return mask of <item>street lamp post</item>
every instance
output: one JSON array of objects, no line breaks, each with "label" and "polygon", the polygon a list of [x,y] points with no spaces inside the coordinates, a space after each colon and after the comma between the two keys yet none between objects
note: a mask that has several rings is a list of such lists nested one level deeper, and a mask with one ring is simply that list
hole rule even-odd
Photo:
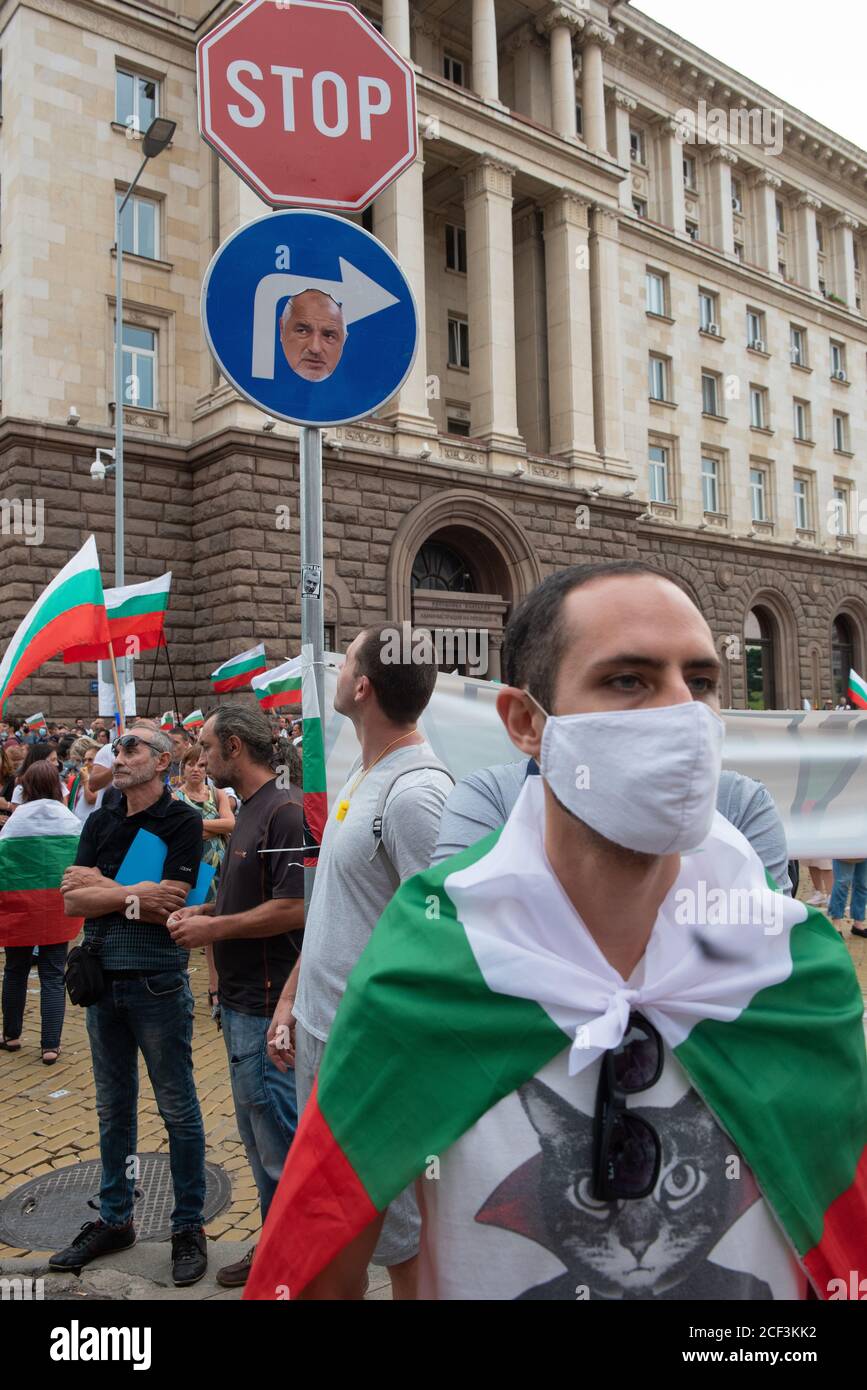
[{"label": "street lamp post", "polygon": [[[142,148],[144,157],[135,176],[116,210],[116,305],[114,374],[115,380],[115,584],[118,588],[124,584],[125,568],[124,500],[124,467],[123,444],[124,431],[123,352],[122,332],[123,322],[123,255],[121,221],[124,209],[148,161],[163,151],[170,142],[176,129],[176,122],[158,117],[153,120],[144,136]],[[117,663],[121,707],[119,711],[122,721],[124,717],[126,665],[122,657]]]}]

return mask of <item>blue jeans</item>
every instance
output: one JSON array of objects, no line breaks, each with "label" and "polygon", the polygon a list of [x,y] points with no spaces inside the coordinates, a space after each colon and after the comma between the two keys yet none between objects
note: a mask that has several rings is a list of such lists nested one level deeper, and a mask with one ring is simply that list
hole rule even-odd
[{"label": "blue jeans", "polygon": [[20,1038],[22,1032],[29,975],[32,965],[36,964],[40,981],[41,1047],[43,1051],[56,1050],[60,1045],[65,1009],[64,969],[68,946],[67,942],[41,946],[34,960],[33,946],[6,947],[2,992],[3,1036],[13,1039]]},{"label": "blue jeans", "polygon": [[205,1194],[205,1134],[194,1081],[192,1055],[193,1001],[186,971],[169,971],[138,978],[121,978],[106,974],[106,989],[101,999],[85,1011],[94,1071],[102,1169],[100,1193],[100,1217],[108,1226],[126,1226],[133,1218],[137,1140],[138,1052],[142,1052],[160,1113],[168,1132],[174,1201],[171,1223],[172,1232],[201,1229]]},{"label": "blue jeans", "polygon": [[844,915],[851,885],[851,916],[855,923],[863,926],[867,904],[867,860],[849,862],[833,859],[834,881],[828,912],[831,919],[841,919]]},{"label": "blue jeans", "polygon": [[231,1084],[238,1128],[259,1194],[261,1215],[263,1224],[279,1181],[298,1118],[294,1069],[282,1074],[267,1056],[266,1045],[270,1018],[246,1015],[228,1008],[222,1004],[222,1029],[228,1055]]}]

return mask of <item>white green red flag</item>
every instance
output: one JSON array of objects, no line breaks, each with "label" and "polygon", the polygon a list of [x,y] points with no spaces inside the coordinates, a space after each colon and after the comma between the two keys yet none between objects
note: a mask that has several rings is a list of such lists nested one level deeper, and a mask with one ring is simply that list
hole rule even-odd
[{"label": "white green red flag", "polygon": [[31,673],[48,660],[69,648],[86,643],[108,641],[109,633],[95,539],[91,536],[48,585],[21,621],[7,646],[0,665],[0,715],[8,697]]},{"label": "white green red flag", "polygon": [[64,871],[73,863],[77,853],[81,824],[77,817],[59,801],[38,800],[19,805],[0,833],[0,946],[49,945],[72,940],[79,932],[83,918],[66,917],[59,889]]},{"label": "white green red flag", "polygon": [[211,674],[210,679],[213,684],[215,693],[220,694],[247,688],[255,677],[266,671],[267,665],[264,642],[226,661]]},{"label": "white green red flag", "polygon": [[48,731],[46,719],[43,712],[38,712],[26,718],[25,723],[28,731],[37,733],[41,735],[46,734]]},{"label": "white green red flag", "polygon": [[302,667],[302,657],[298,656],[253,678],[250,684],[263,710],[280,709],[291,706],[301,707]]},{"label": "white green red flag", "polygon": [[183,728],[194,731],[201,728],[204,723],[204,715],[202,709],[196,709],[182,720]]},{"label": "white green red flag", "polygon": [[847,697],[857,709],[867,709],[867,683],[854,669],[850,669],[847,692]]},{"label": "white green red flag", "polygon": [[[641,988],[629,989],[564,906],[562,889],[544,859],[543,779],[530,776],[505,827],[443,863],[404,882],[383,914],[349,982],[256,1251],[245,1299],[295,1298],[403,1190],[486,1113],[568,1048],[570,1074],[577,1074],[623,1040],[633,1008],[654,1024],[716,1120],[738,1149],[819,1298],[840,1297],[831,1284],[867,1267],[867,1074],[860,988],[847,950],[825,916],[773,889],[750,843],[718,815],[705,847],[682,860],[676,888],[705,896],[718,884],[730,907],[708,918],[706,951],[664,905],[654,929]],[[736,915],[733,890],[750,895],[751,913]]]},{"label": "white green red flag", "polygon": [[[303,773],[304,814],[309,832],[317,844],[321,843],[328,811],[323,729],[315,677],[312,646],[307,645],[302,648],[302,691]],[[310,863],[315,866],[316,858],[311,858]]]},{"label": "white green red flag", "polygon": [[165,646],[164,625],[169,598],[172,574],[168,573],[155,579],[136,584],[106,589],[104,594],[110,642],[82,644],[65,650],[63,659],[66,663],[95,661],[109,658],[111,654],[123,657],[136,656],[142,651]]},{"label": "white green red flag", "polygon": [[178,717],[176,711],[169,710],[162,713],[160,720],[160,730],[164,732],[169,731],[178,725]]}]

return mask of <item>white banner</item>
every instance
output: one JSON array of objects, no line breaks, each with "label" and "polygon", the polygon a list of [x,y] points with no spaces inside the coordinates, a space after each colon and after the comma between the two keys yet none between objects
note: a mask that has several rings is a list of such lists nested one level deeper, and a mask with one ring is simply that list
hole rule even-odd
[{"label": "white banner", "polygon": [[[97,663],[98,695],[98,712],[100,716],[114,717],[117,711],[117,702],[110,661],[102,660]],[[132,662],[128,661],[126,667],[127,675],[124,693],[125,715],[131,716],[136,714],[136,701],[135,682]]]}]

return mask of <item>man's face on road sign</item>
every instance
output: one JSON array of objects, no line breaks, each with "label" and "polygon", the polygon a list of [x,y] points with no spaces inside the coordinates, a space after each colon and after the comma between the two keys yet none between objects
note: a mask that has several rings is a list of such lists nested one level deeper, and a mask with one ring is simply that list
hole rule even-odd
[{"label": "man's face on road sign", "polygon": [[306,380],[316,382],[324,381],[331,375],[341,360],[347,333],[342,309],[331,297],[318,290],[305,290],[293,298],[281,320],[280,331],[281,344],[289,366]]}]

